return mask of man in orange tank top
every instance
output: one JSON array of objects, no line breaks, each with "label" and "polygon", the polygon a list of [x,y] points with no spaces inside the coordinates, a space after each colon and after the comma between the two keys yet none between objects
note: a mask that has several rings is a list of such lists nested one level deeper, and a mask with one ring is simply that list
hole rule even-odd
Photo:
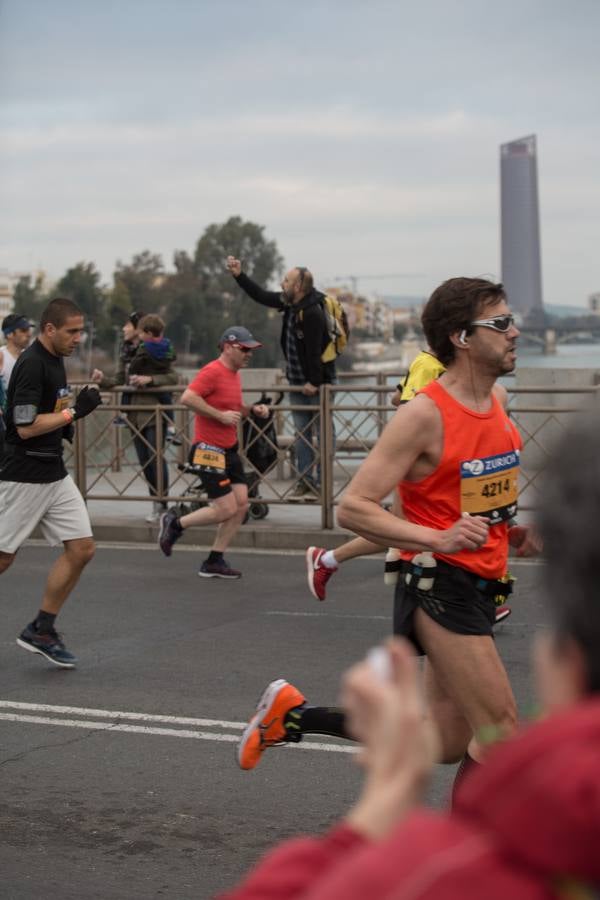
[{"label": "man in orange tank top", "polygon": [[[495,380],[515,369],[517,330],[502,286],[480,278],[451,278],[435,290],[425,307],[422,318],[426,340],[447,371],[399,409],[354,478],[343,499],[338,516],[339,523],[374,543],[403,549],[403,570],[395,592],[394,632],[409,637],[420,652],[426,654],[425,687],[428,707],[441,735],[443,763],[463,762],[460,771],[484,758],[481,734],[508,736],[516,729],[516,704],[507,675],[492,637],[496,596],[505,589],[501,580],[506,572],[509,542],[520,556],[532,556],[540,550],[538,537],[527,527],[511,525],[516,513],[520,436],[504,411],[506,392]],[[253,768],[267,747],[315,732],[350,737],[342,711],[330,707],[310,707],[297,689],[280,678],[267,687],[239,745],[238,762],[243,769]],[[403,504],[403,519],[383,509],[381,502],[397,486]]]},{"label": "man in orange tank top", "polygon": [[[495,380],[515,369],[517,331],[502,286],[480,278],[452,278],[436,289],[424,308],[422,322],[428,343],[447,371],[398,412],[352,482],[340,507],[339,523],[372,540],[382,540],[403,549],[404,575],[399,581],[395,597],[394,632],[409,637],[426,658],[425,683],[428,705],[441,734],[443,762],[479,763],[485,754],[480,734],[511,735],[516,727],[517,713],[512,689],[492,636],[494,596],[506,571],[509,542],[521,557],[539,553],[539,541],[530,528],[510,525],[516,512],[520,437],[504,411],[506,392]],[[397,484],[404,511],[404,521],[389,515],[379,502]]]}]

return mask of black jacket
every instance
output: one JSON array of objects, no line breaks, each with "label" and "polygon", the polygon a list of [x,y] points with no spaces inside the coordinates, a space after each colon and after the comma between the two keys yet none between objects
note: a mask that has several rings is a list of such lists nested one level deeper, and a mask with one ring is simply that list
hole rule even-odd
[{"label": "black jacket", "polygon": [[[278,310],[283,313],[283,319],[280,343],[285,357],[288,328],[293,330],[300,361],[306,381],[317,387],[324,383],[333,383],[336,374],[334,362],[323,363],[320,357],[330,341],[323,306],[324,294],[314,289],[296,305],[286,304],[280,292],[268,291],[262,288],[242,272],[236,279],[237,283],[252,299],[261,304]],[[301,310],[302,316],[297,315]]]}]

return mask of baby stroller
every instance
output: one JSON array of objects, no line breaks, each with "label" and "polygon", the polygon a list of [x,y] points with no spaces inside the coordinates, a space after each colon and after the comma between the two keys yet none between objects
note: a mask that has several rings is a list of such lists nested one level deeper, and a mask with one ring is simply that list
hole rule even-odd
[{"label": "baby stroller", "polygon": [[268,419],[261,419],[251,413],[244,422],[242,428],[242,453],[252,467],[246,474],[248,484],[249,506],[247,518],[262,519],[269,515],[269,506],[263,502],[252,502],[260,499],[259,488],[262,476],[268,473],[274,466],[278,458],[278,449],[277,436],[273,419],[273,407],[280,403],[284,395],[280,393],[275,403],[263,391],[258,403],[270,406]]}]

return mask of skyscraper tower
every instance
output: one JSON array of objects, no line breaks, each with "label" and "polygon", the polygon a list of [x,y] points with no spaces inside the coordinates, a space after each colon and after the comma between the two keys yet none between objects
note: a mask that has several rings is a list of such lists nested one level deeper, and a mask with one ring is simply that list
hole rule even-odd
[{"label": "skyscraper tower", "polygon": [[541,317],[543,312],[537,168],[536,136],[532,135],[500,145],[501,186],[501,244],[502,278],[511,308],[525,317],[532,318]]}]

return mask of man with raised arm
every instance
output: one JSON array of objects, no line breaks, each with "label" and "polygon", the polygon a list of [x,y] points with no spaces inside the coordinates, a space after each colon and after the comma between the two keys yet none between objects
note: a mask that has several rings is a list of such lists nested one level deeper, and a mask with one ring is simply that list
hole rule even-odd
[{"label": "man with raised arm", "polygon": [[323,362],[322,355],[330,340],[324,309],[325,295],[315,289],[312,272],[301,266],[290,269],[283,278],[280,291],[267,291],[243,273],[241,261],[230,255],[227,259],[227,267],[239,285],[254,301],[282,312],[281,348],[286,361],[286,376],[291,387],[290,403],[296,407],[292,412],[296,434],[294,450],[299,480],[289,499],[293,501],[316,501],[320,478],[313,441],[318,444],[320,432],[319,413],[319,389],[322,384],[334,383],[336,379],[335,361]]}]

